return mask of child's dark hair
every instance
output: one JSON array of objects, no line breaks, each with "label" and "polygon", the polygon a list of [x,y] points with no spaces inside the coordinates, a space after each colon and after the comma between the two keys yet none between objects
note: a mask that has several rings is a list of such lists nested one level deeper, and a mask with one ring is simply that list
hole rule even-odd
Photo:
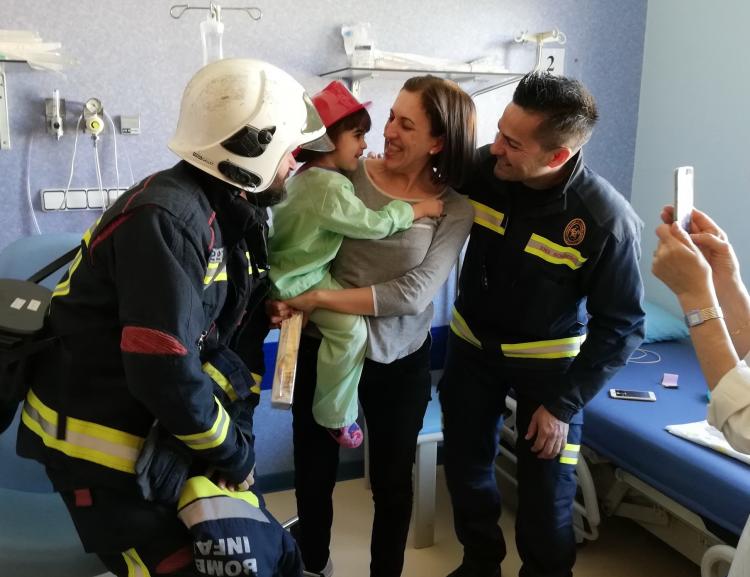
[{"label": "child's dark hair", "polygon": [[[330,126],[326,128],[326,132],[331,141],[335,144],[340,135],[348,130],[360,129],[365,133],[369,131],[371,127],[371,117],[366,109],[363,108],[342,118]],[[309,162],[330,153],[301,149],[295,158],[299,162]]]}]

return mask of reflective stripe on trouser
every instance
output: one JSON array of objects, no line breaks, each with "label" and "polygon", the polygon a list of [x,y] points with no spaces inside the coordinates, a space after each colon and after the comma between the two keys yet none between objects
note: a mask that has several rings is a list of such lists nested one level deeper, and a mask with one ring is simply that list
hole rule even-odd
[{"label": "reflective stripe on trouser", "polygon": [[[259,501],[256,495],[250,491],[241,491],[233,492],[226,489],[221,489],[207,478],[202,476],[197,476],[187,480],[180,496],[178,507],[178,516],[189,529],[197,524],[208,521],[218,521],[224,519],[243,518],[268,523],[269,519],[259,507]],[[248,546],[244,551],[250,550]],[[244,549],[238,549],[239,553]]]},{"label": "reflective stripe on trouser", "polygon": [[21,418],[24,425],[41,438],[45,446],[63,453],[71,457],[85,460],[126,473],[134,474],[136,461],[144,441],[141,437],[95,423],[71,417],[67,418],[64,439],[57,439],[58,413],[43,403],[30,388],[24,405]]},{"label": "reflective stripe on trouser", "polygon": [[575,415],[568,427],[568,433],[564,450],[558,458],[541,459],[531,449],[535,440],[524,440],[530,419],[540,404],[519,397],[517,404],[517,423],[518,438],[516,447],[519,494],[519,501],[516,526],[516,544],[523,563],[522,575],[532,577],[571,577],[576,555],[576,546],[573,525],[573,504],[577,488],[575,471],[580,447],[583,420],[581,413]]},{"label": "reflective stripe on trouser", "polygon": [[[510,358],[546,359],[569,358],[577,356],[580,351],[581,345],[586,340],[586,334],[577,336],[555,339],[516,343],[500,344],[501,350],[504,356]],[[454,306],[450,327],[452,332],[460,338],[478,348],[482,348],[481,342],[473,333],[464,319]]]},{"label": "reflective stripe on trouser", "polygon": [[576,444],[566,443],[560,455],[559,459],[560,463],[572,465],[576,465],[577,464],[580,451],[580,445]]},{"label": "reflective stripe on trouser", "polygon": [[[354,423],[358,415],[358,404],[357,391],[366,352],[367,338],[367,330],[365,320],[361,316],[344,314],[317,308],[310,316],[323,337],[318,351],[317,374],[317,381],[312,411],[316,422],[325,428],[340,428]],[[327,273],[324,278],[312,288],[336,290],[342,287]]]}]

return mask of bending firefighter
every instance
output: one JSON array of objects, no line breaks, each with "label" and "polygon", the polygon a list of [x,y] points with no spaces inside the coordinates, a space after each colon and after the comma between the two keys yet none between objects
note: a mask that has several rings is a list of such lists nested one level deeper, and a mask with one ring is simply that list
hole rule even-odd
[{"label": "bending firefighter", "polygon": [[[312,289],[342,289],[328,271],[344,239],[379,239],[409,228],[415,220],[424,217],[440,217],[444,203],[436,198],[412,204],[402,200],[392,200],[376,211],[368,208],[355,194],[353,184],[341,171],[355,172],[366,145],[364,138],[372,123],[365,104],[358,102],[341,83],[333,81],[312,99],[327,129],[327,133],[336,148],[330,152],[300,151],[296,159],[306,163],[288,183],[289,197],[273,209],[274,232],[271,241],[270,273],[277,299],[288,299]],[[313,311],[310,317],[322,335],[317,361],[317,381],[312,409],[315,420],[342,446],[352,448],[360,445],[363,435],[356,422],[358,407],[357,389],[363,367],[367,345],[367,328],[363,317],[320,308]]]},{"label": "bending firefighter", "polygon": [[[209,64],[195,75],[184,92],[177,131],[169,146],[183,160],[170,169],[153,174],[124,194],[83,237],[80,251],[54,292],[46,329],[58,342],[37,367],[23,410],[18,442],[18,454],[41,461],[67,506],[86,550],[97,554],[111,572],[118,576],[160,574],[200,575],[209,564],[190,532],[199,516],[183,523],[177,516],[177,499],[182,494],[182,506],[201,499],[203,492],[186,498],[184,480],[197,476],[211,477],[203,489],[244,494],[251,484],[254,465],[252,414],[258,399],[258,375],[262,373],[262,343],[268,324],[262,303],[268,290],[266,257],[267,206],[282,197],[283,183],[294,163],[291,151],[300,146],[330,150],[324,127],[303,87],[279,68],[251,59],[228,59]],[[301,575],[301,566],[295,544],[269,524],[269,534],[257,542],[251,533],[255,571],[252,575]]]}]

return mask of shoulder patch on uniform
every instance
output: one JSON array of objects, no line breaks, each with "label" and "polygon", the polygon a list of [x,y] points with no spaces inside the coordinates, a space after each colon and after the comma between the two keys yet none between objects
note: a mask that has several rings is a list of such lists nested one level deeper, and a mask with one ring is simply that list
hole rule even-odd
[{"label": "shoulder patch on uniform", "polygon": [[209,256],[209,263],[219,263],[223,260],[224,254],[224,247],[218,248],[213,248]]},{"label": "shoulder patch on uniform", "polygon": [[569,246],[576,246],[582,243],[585,237],[586,231],[586,223],[580,218],[575,218],[566,225],[563,236],[565,244]]}]

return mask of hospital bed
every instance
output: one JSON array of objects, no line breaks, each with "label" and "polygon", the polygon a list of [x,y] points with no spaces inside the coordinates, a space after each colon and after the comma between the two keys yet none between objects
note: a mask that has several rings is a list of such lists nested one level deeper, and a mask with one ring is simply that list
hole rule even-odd
[{"label": "hospital bed", "polygon": [[[750,514],[750,467],[742,462],[672,435],[664,430],[667,425],[699,421],[706,419],[707,387],[691,344],[687,341],[646,344],[645,363],[630,363],[612,379],[607,388],[654,390],[658,399],[653,404],[610,399],[603,390],[586,406],[583,444],[590,450],[589,461],[604,460],[612,464],[615,477],[603,501],[607,512],[632,518],[698,563],[706,549],[723,541],[736,541]],[[660,386],[664,372],[679,374],[679,389],[667,389]]]},{"label": "hospital bed", "polygon": [[[733,555],[735,543],[750,515],[750,467],[741,462],[668,433],[664,426],[704,420],[706,415],[707,388],[689,340],[647,344],[633,358],[586,407],[582,452],[576,468],[579,490],[574,506],[575,532],[579,541],[598,539],[602,513],[632,519],[703,568],[703,577],[724,576]],[[428,547],[433,544],[437,445],[442,441],[439,403],[434,392],[418,440],[414,480],[413,547]],[[499,478],[515,486],[515,399],[507,397],[508,416],[503,425],[497,471]],[[652,403],[610,399],[608,395],[609,388],[650,390],[655,392],[658,401]],[[679,388],[671,390],[660,385],[664,372],[678,374]]]},{"label": "hospital bed", "polygon": [[[699,565],[706,551],[726,551],[725,542],[734,545],[750,515],[750,466],[720,453],[672,435],[664,429],[668,425],[700,421],[706,419],[707,387],[689,340],[647,344],[632,357],[640,360],[627,364],[585,408],[582,455],[578,465],[579,495],[575,508],[577,536],[581,539],[596,539],[600,522],[600,505],[604,514],[629,517]],[[512,420],[505,425],[498,474],[514,482],[512,448],[514,433]],[[655,391],[657,402],[642,402],[611,399],[608,394],[610,388]],[[664,372],[678,374],[679,389],[666,389],[660,385]]]}]

